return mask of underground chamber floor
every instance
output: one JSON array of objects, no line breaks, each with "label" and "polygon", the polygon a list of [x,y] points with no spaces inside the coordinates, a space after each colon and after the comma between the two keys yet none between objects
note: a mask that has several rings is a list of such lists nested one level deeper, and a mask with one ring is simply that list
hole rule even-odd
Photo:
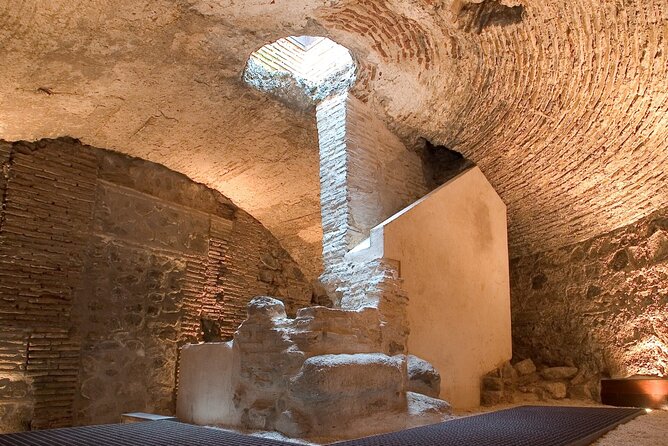
[{"label": "underground chamber floor", "polygon": [[[337,446],[478,446],[483,445],[506,446],[576,446],[589,444],[614,427],[644,413],[643,409],[622,408],[522,406],[490,413],[461,418],[441,423],[370,437],[336,443]],[[164,446],[168,445],[181,446],[278,446],[295,444],[265,438],[243,435],[231,432],[170,421],[154,421],[139,423],[76,427],[0,435],[0,446]]]}]

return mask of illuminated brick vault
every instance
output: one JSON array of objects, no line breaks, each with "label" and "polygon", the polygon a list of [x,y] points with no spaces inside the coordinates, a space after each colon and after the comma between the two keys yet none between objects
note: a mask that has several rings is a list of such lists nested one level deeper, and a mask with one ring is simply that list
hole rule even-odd
[{"label": "illuminated brick vault", "polygon": [[[371,228],[450,179],[454,153],[468,170],[479,169],[506,206],[513,352],[511,363],[497,363],[481,381],[482,401],[491,404],[514,399],[597,398],[600,378],[668,374],[668,4],[663,0],[629,1],[567,0],[249,0],[53,1],[22,0],[0,2],[0,200],[0,431],[115,421],[121,411],[175,412],[179,347],[197,341],[228,341],[246,317],[247,304],[258,294],[283,300],[291,324],[324,310],[310,310],[295,319],[298,309],[317,304],[341,306],[377,297],[371,284],[395,292],[392,305],[376,308],[380,318],[364,326],[384,356],[404,353],[410,329],[400,308],[411,303],[396,265],[377,259],[373,269],[347,271],[348,250],[372,248]],[[361,155],[322,169],[327,134]],[[358,174],[354,187],[324,188],[342,164]],[[249,427],[263,420],[284,423],[253,402],[250,391],[239,398],[257,411],[246,414]],[[409,373],[409,364],[383,358],[375,365],[397,383],[395,371]],[[326,212],[331,199],[341,200],[348,215]],[[356,328],[336,319],[334,334]],[[310,414],[307,425],[318,426],[324,414]],[[428,374],[425,387],[438,388],[436,374]],[[386,397],[387,408],[409,404]],[[256,326],[276,324],[263,319]]]}]

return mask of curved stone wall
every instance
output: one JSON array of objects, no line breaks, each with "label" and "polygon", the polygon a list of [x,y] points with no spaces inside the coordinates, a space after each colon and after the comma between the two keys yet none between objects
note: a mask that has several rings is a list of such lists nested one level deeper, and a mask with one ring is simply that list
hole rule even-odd
[{"label": "curved stone wall", "polygon": [[668,207],[630,225],[592,239],[555,250],[513,259],[511,271],[514,352],[517,359],[532,358],[547,366],[564,365],[578,366],[587,379],[606,377],[624,377],[636,375],[668,376]]},{"label": "curved stone wall", "polygon": [[115,423],[124,412],[174,413],[178,348],[188,342],[230,338],[245,317],[246,303],[256,295],[271,293],[284,299],[291,314],[311,303],[311,286],[292,259],[264,227],[221,194],[154,163],[86,146],[68,138],[27,143],[0,143],[0,308],[0,432],[86,424]]}]

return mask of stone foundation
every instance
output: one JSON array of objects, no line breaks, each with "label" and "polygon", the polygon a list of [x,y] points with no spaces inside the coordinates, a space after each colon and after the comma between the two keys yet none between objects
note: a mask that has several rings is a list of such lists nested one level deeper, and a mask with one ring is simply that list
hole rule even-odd
[{"label": "stone foundation", "polygon": [[[248,309],[248,318],[239,328],[234,341],[240,359],[240,377],[234,393],[243,428],[277,430],[292,436],[305,436],[315,433],[325,435],[358,417],[369,399],[375,399],[380,403],[375,410],[379,412],[401,408],[400,395],[404,389],[403,385],[402,360],[384,355],[381,350],[382,338],[378,311],[370,308],[359,311],[313,307],[300,310],[295,319],[288,319],[282,302],[266,297],[252,299]],[[380,373],[379,380],[367,390],[355,379],[341,380],[348,373],[363,373],[365,363],[371,364],[368,370],[376,369]],[[331,426],[324,426],[325,414],[323,407],[330,409]],[[348,401],[344,406],[333,404],[340,399]],[[370,393],[366,398],[362,397],[366,390]]]},{"label": "stone foundation", "polygon": [[561,400],[566,398],[579,400],[600,401],[600,381],[597,376],[577,367],[567,366],[546,367],[541,365],[536,366],[530,358],[514,363],[507,362],[497,369],[491,372],[482,379],[481,405],[489,406],[506,403],[513,403]]}]

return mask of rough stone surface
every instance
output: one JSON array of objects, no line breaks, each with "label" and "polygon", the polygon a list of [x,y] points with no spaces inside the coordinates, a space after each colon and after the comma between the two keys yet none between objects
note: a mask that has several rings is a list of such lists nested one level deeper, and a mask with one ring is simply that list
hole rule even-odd
[{"label": "rough stone surface", "polygon": [[239,351],[240,365],[240,374],[236,388],[235,399],[243,427],[255,429],[277,429],[292,435],[308,433],[311,424],[302,417],[296,419],[288,418],[283,413],[286,409],[285,403],[292,378],[298,375],[304,363],[309,357],[327,355],[369,353],[377,352],[380,348],[380,326],[377,310],[370,309],[357,312],[319,307],[306,308],[298,312],[296,319],[288,319],[281,301],[267,297],[257,297],[248,304],[248,317],[239,328],[234,338],[235,348]]},{"label": "rough stone surface", "polygon": [[543,378],[548,379],[556,380],[563,379],[570,379],[575,377],[578,373],[578,369],[575,367],[549,367],[549,368],[542,369],[540,373]]},{"label": "rough stone surface", "polygon": [[441,376],[437,370],[428,362],[413,355],[407,355],[408,386],[408,390],[412,392],[418,393],[432,397],[438,398],[440,391]]},{"label": "rough stone surface", "polygon": [[513,366],[510,362],[506,362],[483,378],[482,383],[481,404],[487,406],[509,403],[530,403],[540,401],[548,402],[568,398],[583,401],[590,405],[593,400],[599,400],[599,375],[574,367],[563,366],[551,367],[540,366],[540,373],[536,368],[532,359],[528,358],[518,362]]},{"label": "rough stone surface", "polygon": [[668,370],[668,259],[662,254],[661,241],[668,232],[668,208],[664,208],[633,224],[583,242],[552,251],[514,259],[511,263],[511,290],[513,321],[514,354],[518,357],[531,357],[541,364],[575,366],[601,376],[624,377],[637,374],[666,375]]},{"label": "rough stone surface", "polygon": [[485,406],[492,406],[502,404],[507,402],[506,397],[503,391],[493,390],[483,390],[481,393],[481,404]]},{"label": "rough stone surface", "polygon": [[528,375],[533,373],[536,371],[536,367],[532,360],[529,358],[519,362],[514,365],[514,367],[520,375]]},{"label": "rough stone surface", "polygon": [[550,382],[546,383],[542,383],[541,385],[543,389],[549,393],[550,397],[557,399],[564,399],[567,395],[567,387],[565,383],[559,382]]},{"label": "rough stone surface", "polygon": [[[134,411],[173,413],[178,349],[183,343],[203,340],[202,319],[218,337],[229,337],[243,319],[248,293],[273,293],[285,299],[292,314],[311,300],[311,287],[295,263],[265,228],[219,193],[159,165],[83,145],[74,140],[64,139],[0,145],[5,157],[0,227],[0,389],[0,432],[95,423],[118,422],[120,413]],[[273,275],[270,284],[258,279],[266,271]]]},{"label": "rough stone surface", "polygon": [[332,355],[322,355],[308,358],[297,375],[291,379],[287,410],[282,415],[294,419],[301,419],[301,429],[321,435],[336,435],[340,429],[345,428],[346,423],[362,417],[368,417],[376,414],[406,411],[407,407],[405,388],[405,364],[401,357],[390,357],[383,354]]},{"label": "rough stone surface", "polygon": [[[0,71],[0,138],[35,140],[69,134],[93,145],[115,149],[165,165],[222,192],[272,230],[312,279],[321,272],[316,128],[312,114],[287,107],[246,87],[240,80],[248,56],[261,45],[292,34],[326,35],[350,48],[360,69],[353,94],[395,130],[409,147],[419,136],[458,151],[479,165],[508,205],[511,253],[513,257],[513,294],[515,350],[543,365],[567,364],[606,374],[666,373],[666,228],[667,180],[668,94],[666,90],[668,10],[665,0],[614,2],[580,1],[380,0],[325,2],[315,0],[230,2],[205,0],[88,2],[20,0],[0,5],[0,40],[4,56]],[[70,367],[67,349],[77,349],[59,332],[27,333],[5,326],[11,358],[29,354],[29,344],[58,348],[63,371]],[[63,256],[61,280],[49,284],[50,298],[81,272],[81,258]],[[37,320],[67,318],[56,298]],[[75,200],[67,203],[74,214],[86,213],[90,203]],[[60,202],[48,218],[68,222]],[[48,234],[55,252],[62,248],[57,232]],[[91,194],[90,177],[80,184],[81,193]],[[270,267],[261,275],[264,284],[275,279]],[[0,144],[0,162],[7,167],[6,145]],[[649,214],[663,211],[654,231]],[[206,269],[187,269],[188,273],[201,276]],[[44,266],[40,258],[29,258],[34,265]],[[76,236],[71,246],[84,247]],[[19,311],[35,307],[29,301]]]},{"label": "rough stone surface", "polygon": [[484,388],[490,391],[503,391],[504,387],[504,382],[501,378],[492,376],[487,376],[483,378],[483,388]]},{"label": "rough stone surface", "polygon": [[593,397],[590,386],[583,384],[574,385],[569,387],[567,396],[571,399],[584,400],[589,400],[593,399]]},{"label": "rough stone surface", "polygon": [[[408,391],[409,383],[406,355],[391,356],[382,352],[382,322],[377,308],[354,310],[319,307],[308,307],[299,310],[296,318],[289,318],[281,301],[267,296],[258,296],[248,303],[248,318],[242,323],[231,343],[183,347],[195,353],[195,362],[202,363],[204,351],[219,356],[211,360],[226,361],[234,366],[224,368],[225,377],[216,376],[222,370],[203,370],[194,374],[195,364],[182,365],[189,388],[181,388],[179,404],[181,412],[189,416],[205,417],[211,423],[245,429],[278,431],[289,436],[325,442],[370,435],[399,426],[407,427],[441,420],[451,411],[447,402]],[[203,392],[210,381],[229,383],[231,390],[217,402],[206,398],[193,399],[192,395]],[[221,407],[216,413],[204,413],[212,407]],[[421,364],[422,371],[428,368]]]}]

